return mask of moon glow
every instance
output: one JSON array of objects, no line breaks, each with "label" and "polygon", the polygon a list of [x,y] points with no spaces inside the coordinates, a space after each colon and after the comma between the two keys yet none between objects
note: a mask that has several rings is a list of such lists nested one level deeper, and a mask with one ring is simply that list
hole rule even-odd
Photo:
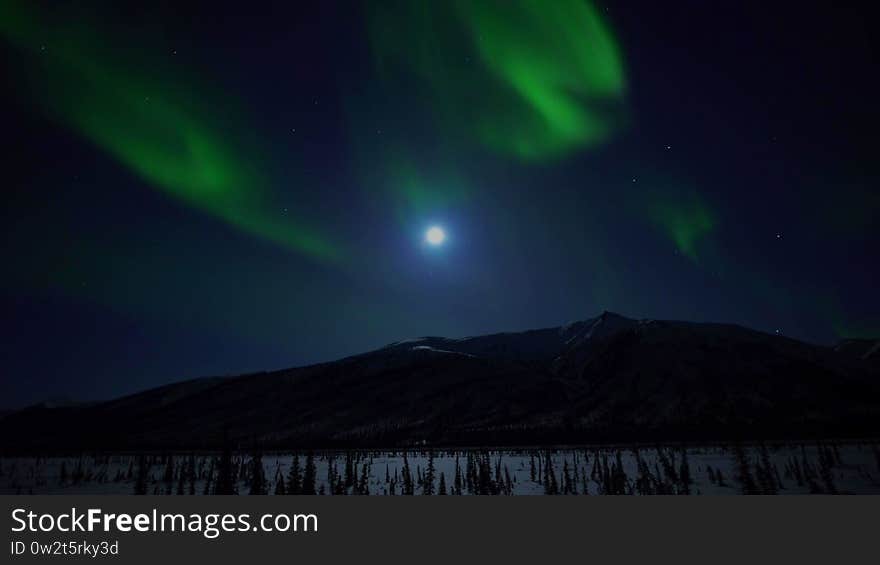
[{"label": "moon glow", "polygon": [[431,245],[436,246],[443,244],[446,238],[446,233],[441,227],[437,226],[431,226],[427,231],[425,236],[426,241]]}]

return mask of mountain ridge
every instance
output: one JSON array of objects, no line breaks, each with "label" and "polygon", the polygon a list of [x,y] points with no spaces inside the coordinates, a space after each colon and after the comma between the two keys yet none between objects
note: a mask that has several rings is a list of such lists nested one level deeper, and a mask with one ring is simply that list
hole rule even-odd
[{"label": "mountain ridge", "polygon": [[873,340],[820,346],[735,325],[629,318],[607,311],[595,317],[556,327],[452,339],[433,336],[398,341],[372,351],[309,366],[235,376],[196,379],[150,389],[108,401],[81,406],[33,407],[0,416],[0,444],[7,449],[112,448],[188,449],[216,447],[227,434],[236,442],[256,442],[266,446],[402,445],[567,443],[620,440],[689,440],[712,437],[851,435],[874,436],[880,428],[880,365]]}]

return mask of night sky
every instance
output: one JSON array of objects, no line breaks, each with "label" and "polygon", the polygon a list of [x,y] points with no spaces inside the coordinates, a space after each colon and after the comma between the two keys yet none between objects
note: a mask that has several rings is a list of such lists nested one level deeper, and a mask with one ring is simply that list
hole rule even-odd
[{"label": "night sky", "polygon": [[[873,18],[847,3],[656,1],[384,2],[46,2],[1,0],[0,13],[2,59],[3,253],[0,407],[13,407],[54,397],[100,399],[197,376],[234,374],[330,360],[417,335],[459,336],[554,326],[609,310],[633,317],[731,322],[814,342],[880,334],[880,195],[877,152],[880,127],[878,51],[869,40]],[[447,238],[438,246],[425,241],[430,226],[442,227]]]}]

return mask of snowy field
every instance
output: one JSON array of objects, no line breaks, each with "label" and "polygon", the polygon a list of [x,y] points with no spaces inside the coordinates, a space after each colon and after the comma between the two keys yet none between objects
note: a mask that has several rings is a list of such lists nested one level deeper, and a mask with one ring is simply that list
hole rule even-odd
[{"label": "snowy field", "polygon": [[448,494],[528,495],[667,494],[802,494],[807,493],[880,494],[880,446],[876,443],[825,443],[821,444],[770,444],[763,446],[643,447],[597,447],[570,449],[387,451],[343,451],[306,453],[147,454],[91,454],[75,457],[5,458],[0,461],[0,494],[144,494],[196,495],[229,493],[248,494],[396,495]]}]

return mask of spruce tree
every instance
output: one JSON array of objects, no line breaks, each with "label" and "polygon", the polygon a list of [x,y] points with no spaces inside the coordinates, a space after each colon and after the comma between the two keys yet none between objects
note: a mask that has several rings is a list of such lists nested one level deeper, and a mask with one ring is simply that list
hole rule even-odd
[{"label": "spruce tree", "polygon": [[286,494],[285,481],[282,473],[280,467],[276,467],[274,495],[282,495]]},{"label": "spruce tree", "polygon": [[756,471],[757,484],[759,485],[761,494],[777,494],[776,481],[772,466],[767,455],[766,448],[762,447],[760,453],[760,458],[755,467]]},{"label": "spruce tree", "polygon": [[358,494],[363,495],[370,495],[369,486],[369,463],[363,463],[361,468],[361,472],[359,481],[357,486]]},{"label": "spruce tree", "polygon": [[458,455],[456,455],[454,481],[452,494],[459,496],[463,494],[463,483],[460,465]]},{"label": "spruce tree", "polygon": [[568,461],[564,459],[563,463],[563,467],[562,482],[563,483],[562,492],[565,495],[569,495],[571,488],[571,475],[569,470]]},{"label": "spruce tree", "polygon": [[404,495],[414,495],[414,487],[410,469],[407,454],[405,451],[403,457],[403,468],[401,474],[402,485],[401,492]]},{"label": "spruce tree", "polygon": [[196,469],[195,458],[193,454],[190,454],[189,460],[187,468],[187,477],[189,482],[188,495],[195,495]]},{"label": "spruce tree", "polygon": [[434,453],[430,451],[428,462],[428,466],[424,475],[422,488],[423,492],[423,495],[434,495],[434,489],[435,469],[434,460]]},{"label": "spruce tree", "polygon": [[345,467],[344,471],[345,475],[345,488],[347,489],[352,488],[355,484],[356,478],[355,473],[356,475],[354,463],[353,456],[351,452],[347,452],[346,455]]},{"label": "spruce tree", "polygon": [[691,492],[691,485],[693,482],[690,472],[686,448],[682,448],[682,460],[680,465],[679,476],[681,487],[681,494],[689,495]]},{"label": "spruce tree", "polygon": [[166,466],[164,474],[164,482],[166,486],[165,494],[168,495],[172,494],[172,491],[174,479],[174,464],[173,457],[170,455],[166,457]]},{"label": "spruce tree", "polygon": [[266,472],[263,468],[263,454],[259,448],[254,448],[254,452],[251,456],[251,469],[250,473],[251,483],[251,488],[248,494],[255,495],[268,494],[268,489],[266,486]]},{"label": "spruce tree", "polygon": [[336,495],[337,471],[335,457],[333,454],[327,455],[327,490],[330,495]]},{"label": "spruce tree", "polygon": [[735,463],[735,467],[737,474],[736,478],[741,484],[742,493],[747,495],[760,494],[751,471],[751,464],[742,445],[737,444],[734,450]]},{"label": "spruce tree", "polygon": [[286,494],[293,495],[298,495],[302,493],[302,476],[300,466],[299,458],[297,455],[293,455],[288,473],[287,481]]},{"label": "spruce tree", "polygon": [[447,490],[446,485],[445,476],[443,472],[440,473],[438,492],[437,495],[447,495]]},{"label": "spruce tree", "polygon": [[823,482],[825,490],[828,494],[837,494],[838,491],[834,481],[833,471],[834,459],[833,455],[830,450],[823,451],[820,448],[819,453],[819,475]]},{"label": "spruce tree", "polygon": [[224,433],[224,445],[219,462],[217,470],[217,476],[215,484],[215,494],[220,495],[232,495],[237,494],[237,486],[233,476],[233,458],[231,446],[228,436]]},{"label": "spruce tree", "polygon": [[214,476],[215,465],[213,457],[211,459],[211,463],[206,475],[205,483],[203,489],[203,495],[210,495],[212,491],[212,484]]},{"label": "spruce tree", "polygon": [[181,496],[185,494],[186,481],[185,462],[181,462],[178,472],[179,473],[178,478],[176,493],[176,495]]},{"label": "spruce tree", "polygon": [[316,495],[316,469],[313,452],[308,452],[306,459],[305,468],[303,476],[302,490],[302,494],[307,495]]},{"label": "spruce tree", "polygon": [[343,477],[339,474],[334,461],[332,468],[332,473],[335,482],[330,485],[330,489],[334,495],[345,495],[347,494],[345,485]]},{"label": "spruce tree", "polygon": [[138,459],[137,479],[135,483],[134,492],[135,495],[146,495],[148,491],[147,481],[148,483],[148,469],[145,457],[141,454]]}]

